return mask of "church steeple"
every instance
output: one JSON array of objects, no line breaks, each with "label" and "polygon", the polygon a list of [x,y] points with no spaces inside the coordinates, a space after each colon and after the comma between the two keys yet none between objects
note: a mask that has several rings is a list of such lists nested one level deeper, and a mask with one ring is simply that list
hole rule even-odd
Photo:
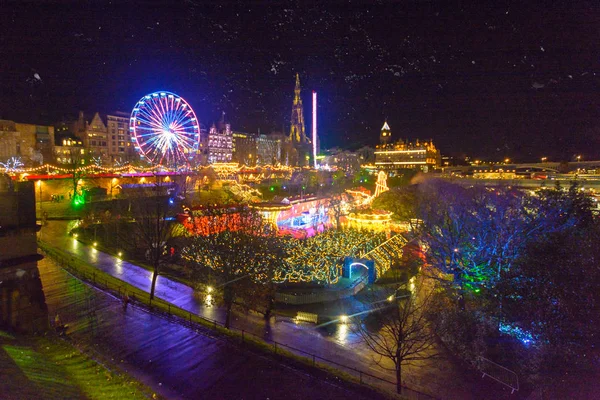
[{"label": "church steeple", "polygon": [[302,100],[300,96],[300,91],[301,91],[299,78],[299,74],[296,74],[296,78],[295,93],[294,98],[291,118],[290,141],[293,143],[310,143],[310,142],[305,133],[305,127],[303,115],[303,111]]}]

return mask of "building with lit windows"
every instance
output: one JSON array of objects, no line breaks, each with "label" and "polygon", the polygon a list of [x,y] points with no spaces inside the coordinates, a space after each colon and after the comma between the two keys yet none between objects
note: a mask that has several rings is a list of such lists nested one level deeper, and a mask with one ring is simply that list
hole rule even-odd
[{"label": "building with lit windows", "polygon": [[284,162],[286,151],[286,146],[289,142],[286,136],[280,133],[264,134],[255,134],[249,133],[233,132],[233,161],[237,162],[246,166],[277,165]]},{"label": "building with lit windows", "polygon": [[[89,124],[86,121],[82,139],[83,139],[84,146],[92,157],[100,158],[104,162],[108,162],[108,128],[97,111]],[[83,115],[80,112],[80,119]]]},{"label": "building with lit windows", "polygon": [[285,153],[285,147],[286,137],[281,134],[272,133],[271,135],[259,134],[256,140],[257,144],[257,165],[277,165],[281,163]]},{"label": "building with lit windows", "polygon": [[86,157],[87,153],[83,145],[82,140],[74,136],[61,135],[61,139],[57,141],[54,147],[54,158],[58,164],[77,164],[86,165]]},{"label": "building with lit windows", "polygon": [[108,149],[107,153],[112,163],[118,162],[120,163],[133,161],[137,154],[133,145],[132,144],[130,132],[128,128],[130,116],[129,113],[119,112],[118,111],[106,116],[107,122],[107,139]]},{"label": "building with lit windows", "polygon": [[[130,114],[118,111],[105,115],[96,112],[91,121],[85,119],[84,113],[80,111],[77,119],[56,124],[56,146],[61,147],[55,151],[58,163],[66,163],[58,160],[58,156],[64,160],[64,155],[72,152],[71,147],[79,147],[79,141],[81,141],[86,154],[90,157],[99,158],[103,164],[112,165],[137,160],[138,156],[132,143],[129,128],[128,130]],[[71,141],[70,145],[65,141]]]},{"label": "building with lit windows", "polygon": [[238,132],[233,132],[232,139],[233,137],[232,146],[232,160],[242,165],[251,166],[255,166],[257,161],[257,134]]},{"label": "building with lit windows", "polygon": [[440,153],[431,140],[427,142],[422,142],[418,139],[413,143],[400,140],[392,143],[391,130],[387,122],[385,122],[381,130],[380,137],[380,145],[377,146],[375,152],[375,166],[379,169],[390,171],[402,169],[418,169],[424,172],[428,172],[440,167],[441,161]]},{"label": "building with lit windows", "polygon": [[206,146],[201,146],[206,148],[207,160],[209,164],[217,163],[230,162],[232,161],[233,151],[233,134],[230,123],[225,123],[224,115],[217,127],[214,123],[209,130],[205,141]]}]

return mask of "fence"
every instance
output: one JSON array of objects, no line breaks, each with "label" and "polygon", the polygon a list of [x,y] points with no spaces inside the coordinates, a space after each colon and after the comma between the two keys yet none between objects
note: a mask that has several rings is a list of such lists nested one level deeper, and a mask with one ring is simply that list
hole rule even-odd
[{"label": "fence", "polygon": [[[366,385],[376,390],[385,390],[387,394],[395,393],[397,383],[303,350],[290,345],[253,334],[242,329],[226,328],[223,323],[194,314],[160,299],[150,299],[149,293],[136,288],[110,275],[105,274],[65,253],[39,240],[38,245],[44,252],[65,269],[82,280],[86,281],[103,290],[111,292],[122,298],[127,295],[132,303],[148,307],[151,311],[160,313],[169,318],[177,318],[179,322],[195,327],[201,325],[212,329],[231,338],[239,340],[242,345],[247,343],[259,348],[270,352],[277,356],[285,357],[290,361],[295,361],[324,371],[361,385]],[[402,386],[402,396],[407,399],[414,400],[428,400],[437,398],[426,393]]]},{"label": "fence", "polygon": [[487,376],[508,387],[512,389],[511,394],[519,390],[519,383],[517,374],[513,371],[506,368],[490,360],[483,357],[478,358],[479,364],[479,369],[483,374],[482,378]]},{"label": "fence", "polygon": [[352,285],[342,289],[337,290],[333,289],[325,289],[319,292],[299,294],[298,295],[289,293],[276,293],[275,296],[276,301],[287,304],[298,305],[325,302],[329,302],[349,297],[354,295],[364,288],[368,280],[368,276],[365,272],[360,278],[355,280]]},{"label": "fence", "polygon": [[296,320],[298,321],[311,322],[317,324],[318,322],[318,315],[313,313],[304,312],[298,311],[297,313]]}]

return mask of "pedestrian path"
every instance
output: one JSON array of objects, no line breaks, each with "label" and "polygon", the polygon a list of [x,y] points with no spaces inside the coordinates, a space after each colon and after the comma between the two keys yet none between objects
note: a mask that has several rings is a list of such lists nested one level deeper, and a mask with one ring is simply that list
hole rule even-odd
[{"label": "pedestrian path", "polygon": [[[309,325],[297,324],[289,321],[273,323],[266,322],[258,315],[237,313],[232,317],[231,326],[263,338],[287,344],[301,350],[372,374],[393,382],[395,381],[394,373],[387,368],[393,368],[390,362],[382,361],[384,368],[376,363],[372,353],[350,329],[344,329],[329,338]],[[87,246],[67,235],[68,221],[49,221],[39,233],[42,240],[103,271],[146,292],[150,291],[152,273],[145,269]],[[407,386],[433,394],[437,397],[447,399],[451,398],[470,399],[479,390],[494,390],[487,387],[482,388],[475,376],[466,376],[449,360],[438,360],[424,366],[408,366],[404,368],[406,378],[402,378]],[[217,307],[208,307],[195,294],[193,288],[160,275],[157,280],[155,295],[159,298],[190,312],[209,319],[225,322],[225,311]],[[390,390],[389,384],[375,382],[381,387]]]},{"label": "pedestrian path", "polygon": [[173,399],[197,399],[201,398],[220,399],[304,399],[309,398],[332,399],[346,398],[367,399],[363,395],[283,365],[271,359],[254,354],[217,337],[200,327],[193,329],[163,318],[131,305],[124,308],[121,301],[106,293],[84,284],[61,268],[51,259],[47,258],[39,262],[40,276],[51,319],[58,313],[62,322],[68,324],[68,339],[100,361],[109,360],[109,364],[119,363],[120,369],[141,381],[166,398]]}]

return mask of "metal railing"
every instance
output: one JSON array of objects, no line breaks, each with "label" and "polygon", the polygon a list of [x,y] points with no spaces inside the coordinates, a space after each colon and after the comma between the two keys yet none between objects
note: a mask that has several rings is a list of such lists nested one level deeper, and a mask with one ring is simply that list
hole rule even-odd
[{"label": "metal railing", "polygon": [[511,389],[511,394],[519,390],[519,382],[517,374],[513,371],[498,364],[490,360],[483,357],[478,357],[478,368],[482,374],[482,378],[487,376],[508,387]]},{"label": "metal railing", "polygon": [[[137,288],[133,291],[131,285],[102,272],[90,273],[83,270],[81,266],[87,264],[41,241],[38,243],[43,252],[49,256],[63,268],[81,280],[90,283],[96,287],[114,294],[121,298],[128,296],[131,303],[147,307],[151,311],[160,313],[169,318],[175,318],[181,323],[188,324],[196,329],[198,324],[240,341],[241,344],[252,343],[278,356],[286,357],[291,361],[296,361],[339,376],[339,372],[343,373],[348,381],[368,386],[374,389],[385,390],[388,395],[396,393],[396,382],[375,375],[330,359],[325,358],[290,345],[257,335],[242,329],[232,327],[226,328],[224,324],[219,321],[197,315],[165,301],[161,299],[150,299],[149,293]],[[402,397],[412,400],[437,399],[431,395],[402,385]]]}]

